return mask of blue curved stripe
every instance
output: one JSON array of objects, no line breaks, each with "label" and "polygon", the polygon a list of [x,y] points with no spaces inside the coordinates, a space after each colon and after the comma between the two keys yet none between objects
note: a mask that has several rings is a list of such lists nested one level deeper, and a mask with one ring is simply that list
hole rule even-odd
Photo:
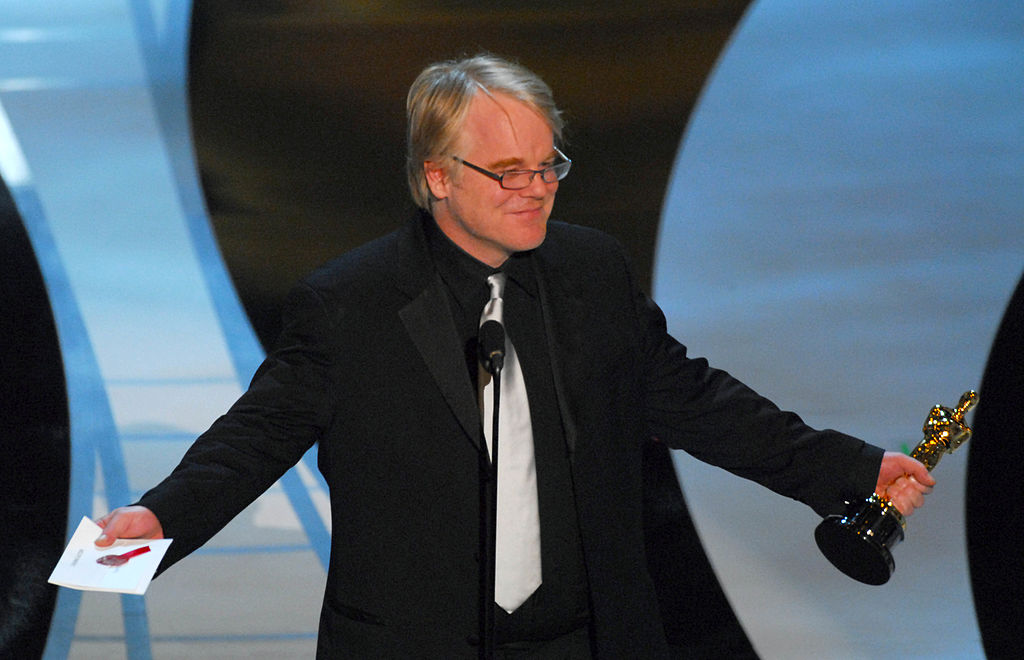
[{"label": "blue curved stripe", "polygon": [[[115,501],[129,501],[130,495],[127,474],[115,423],[97,361],[79,308],[37,195],[30,186],[16,186],[12,191],[43,274],[58,330],[65,367],[69,408],[71,459],[67,537],[71,535],[83,516],[91,516],[97,455],[109,498]],[[81,591],[60,589],[43,658],[56,660],[68,657],[81,602]],[[151,657],[146,611],[141,599],[125,597],[121,600],[130,659],[145,660]]]},{"label": "blue curved stripe", "polygon": [[[97,467],[101,472],[106,500],[112,504],[132,501],[138,496],[131,487],[121,443],[155,436],[128,428],[121,437],[107,388],[126,385],[124,381],[105,380],[76,292],[54,235],[62,227],[50,224],[61,215],[49,218],[39,190],[30,179],[11,184],[11,193],[23,219],[49,293],[65,365],[71,429],[71,462],[67,536],[71,534],[83,516],[92,516]],[[144,83],[150,94],[164,153],[170,165],[183,220],[231,359],[237,383],[242,390],[264,357],[227,273],[208,219],[197,177],[188,116],[184,79],[191,3],[186,0],[169,0],[163,4],[140,0],[131,0],[128,6],[138,48],[143,60]],[[280,482],[324,571],[329,561],[330,535],[297,471],[292,469]],[[83,599],[80,591],[59,589],[44,658],[67,658],[73,651],[75,632]],[[124,628],[125,653],[132,660],[148,660],[153,654],[145,597],[124,595],[119,598]],[[93,77],[64,81],[68,85],[85,89],[104,79],[101,71]],[[303,459],[323,490],[327,489],[315,465],[315,448]],[[52,87],[63,79],[39,79],[40,89]],[[4,87],[3,94],[20,94],[20,86]],[[36,13],[26,11],[26,20],[36,20]],[[156,381],[144,378],[140,385],[155,385]],[[163,12],[158,21],[153,12],[157,6]],[[133,84],[119,78],[111,84]],[[57,58],[67,62],[66,53]],[[49,47],[60,48],[59,41]]]},{"label": "blue curved stripe", "polygon": [[[168,39],[161,40],[155,28],[150,5],[146,0],[133,0],[132,9],[143,52],[157,115],[176,180],[176,188],[185,216],[186,224],[218,319],[233,362],[240,387],[244,388],[264,358],[264,353],[253,331],[228,274],[208,218],[203,197],[197,183],[194,150],[190,141],[181,137],[191,135],[185,86],[180,82],[184,77],[190,3],[182,0],[170,3]],[[325,572],[329,565],[330,535],[295,469],[285,473],[280,482]],[[326,490],[326,484],[316,467],[311,470],[321,489]]]}]

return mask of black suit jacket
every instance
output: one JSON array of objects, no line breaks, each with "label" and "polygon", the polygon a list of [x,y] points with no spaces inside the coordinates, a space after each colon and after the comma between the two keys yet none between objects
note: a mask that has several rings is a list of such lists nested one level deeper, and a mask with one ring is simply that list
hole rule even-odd
[{"label": "black suit jacket", "polygon": [[[420,218],[399,230],[342,256],[307,278],[290,294],[281,341],[256,374],[247,393],[199,439],[168,478],[142,498],[174,540],[164,567],[201,545],[283,474],[315,442],[319,443],[319,466],[331,490],[332,548],[320,629],[321,657],[476,657],[471,641],[477,632],[478,451],[482,425],[443,285],[435,272]],[[666,653],[663,629],[644,551],[641,506],[643,445],[652,437],[810,505],[820,513],[840,511],[844,499],[867,494],[874,486],[882,450],[833,431],[816,432],[703,360],[687,358],[685,348],[667,334],[663,314],[635,285],[620,245],[596,230],[552,222],[545,243],[533,253],[559,405],[565,428],[591,600],[593,637],[598,658],[661,657]]]}]

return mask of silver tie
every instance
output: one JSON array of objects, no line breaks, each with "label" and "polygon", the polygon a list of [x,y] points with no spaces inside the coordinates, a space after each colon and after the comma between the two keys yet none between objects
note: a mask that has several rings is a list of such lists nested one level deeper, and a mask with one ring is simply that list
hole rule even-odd
[{"label": "silver tie", "polygon": [[[515,350],[506,333],[504,366],[501,372],[501,391],[499,425],[499,446],[497,488],[497,521],[495,561],[495,602],[509,613],[514,611],[541,585],[540,531],[535,461],[531,420],[525,384]],[[480,323],[493,319],[503,323],[503,295],[506,278],[505,272],[488,276],[491,296],[481,316]],[[485,371],[481,376],[485,383],[481,397],[485,436],[489,453],[491,446],[491,423],[493,408],[493,385]]]}]

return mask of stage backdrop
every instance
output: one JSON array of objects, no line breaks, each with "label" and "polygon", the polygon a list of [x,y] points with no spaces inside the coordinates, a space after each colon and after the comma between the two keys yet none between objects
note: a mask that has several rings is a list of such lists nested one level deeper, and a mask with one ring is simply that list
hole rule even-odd
[{"label": "stage backdrop", "polygon": [[[915,445],[931,405],[954,405],[965,389],[978,387],[995,330],[1024,265],[1024,10],[1019,3],[865,2],[847,5],[774,0],[754,4],[717,67],[687,130],[664,209],[655,270],[655,296],[670,317],[671,329],[698,355],[705,355],[815,425],[836,427],[892,449]],[[735,609],[762,657],[983,658],[974,616],[964,546],[964,452],[946,457],[934,472],[939,484],[923,510],[908,519],[907,540],[895,551],[896,573],[886,586],[868,587],[841,575],[818,554],[811,534],[818,519],[806,507],[766,495],[763,490],[678,454],[677,467],[700,534]]]},{"label": "stage backdrop", "polygon": [[[259,334],[272,330],[277,297],[299,275],[325,258],[401,222],[401,104],[405,87],[425,61],[482,48],[519,57],[550,80],[569,114],[574,172],[559,191],[558,218],[606,228],[624,241],[646,282],[665,180],[681,145],[664,211],[653,287],[680,339],[816,424],[834,426],[894,448],[916,443],[927,408],[977,386],[996,324],[1022,267],[1022,66],[1024,15],[1017,3],[972,3],[969,9],[918,2],[864,2],[852,8],[782,0],[755,3],[722,59],[682,143],[680,127],[745,2],[653,1],[636,10],[610,0],[575,8],[530,0],[516,11],[404,0],[394,3],[204,2],[210,20],[194,26],[192,87],[217,93],[191,105],[204,186],[197,186],[182,77],[190,4],[187,0],[0,3],[0,171],[41,266],[61,343],[71,422],[70,524],[135,498],[169,470],[188,444],[243,388],[260,354],[220,260],[222,249],[235,283],[247,284]],[[841,576],[819,556],[810,535],[817,520],[808,510],[678,455],[681,479],[727,591],[762,657],[981,658],[963,557],[963,471],[967,457],[951,456],[936,470],[941,486],[911,524],[891,584],[870,589]],[[312,652],[330,519],[310,456],[202,551],[161,578],[145,598],[60,591],[47,657],[307,656]],[[706,590],[683,589],[692,602],[704,607]],[[209,208],[219,246],[205,220]]]}]

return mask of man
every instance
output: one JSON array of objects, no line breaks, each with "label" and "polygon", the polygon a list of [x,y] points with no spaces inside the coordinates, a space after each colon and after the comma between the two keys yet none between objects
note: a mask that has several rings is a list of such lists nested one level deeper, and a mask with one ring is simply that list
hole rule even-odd
[{"label": "man", "polygon": [[[653,587],[647,573],[641,522],[641,460],[643,444],[654,438],[806,503],[822,514],[843,510],[843,501],[876,491],[890,497],[905,515],[921,505],[934,480],[918,462],[833,431],[816,432],[703,360],[686,358],[685,348],[667,334],[662,313],[635,285],[620,246],[598,231],[549,221],[555,194],[571,163],[557,147],[563,125],[549,89],[535,74],[491,55],[429,66],[415,81],[408,96],[408,176],[420,215],[403,228],[341,257],[304,280],[289,296],[282,337],[241,399],[196,442],[171,475],[134,505],[102,517],[100,546],[122,537],[174,537],[164,568],[203,544],[318,442],[320,467],[331,489],[332,549],[317,650],[320,657],[475,657],[481,584],[479,466],[490,442],[486,395],[477,396],[489,377],[479,374],[476,341],[482,312],[501,298],[509,364],[525,382],[526,444],[500,429],[498,537],[502,536],[501,494],[526,497],[523,509],[539,520],[539,540],[525,521],[504,537],[537,542],[512,554],[513,564],[538,564],[521,600],[493,608],[497,654],[574,658],[663,658],[667,651]],[[513,488],[501,487],[506,446],[526,451]],[[498,582],[507,578],[499,549]]]}]

